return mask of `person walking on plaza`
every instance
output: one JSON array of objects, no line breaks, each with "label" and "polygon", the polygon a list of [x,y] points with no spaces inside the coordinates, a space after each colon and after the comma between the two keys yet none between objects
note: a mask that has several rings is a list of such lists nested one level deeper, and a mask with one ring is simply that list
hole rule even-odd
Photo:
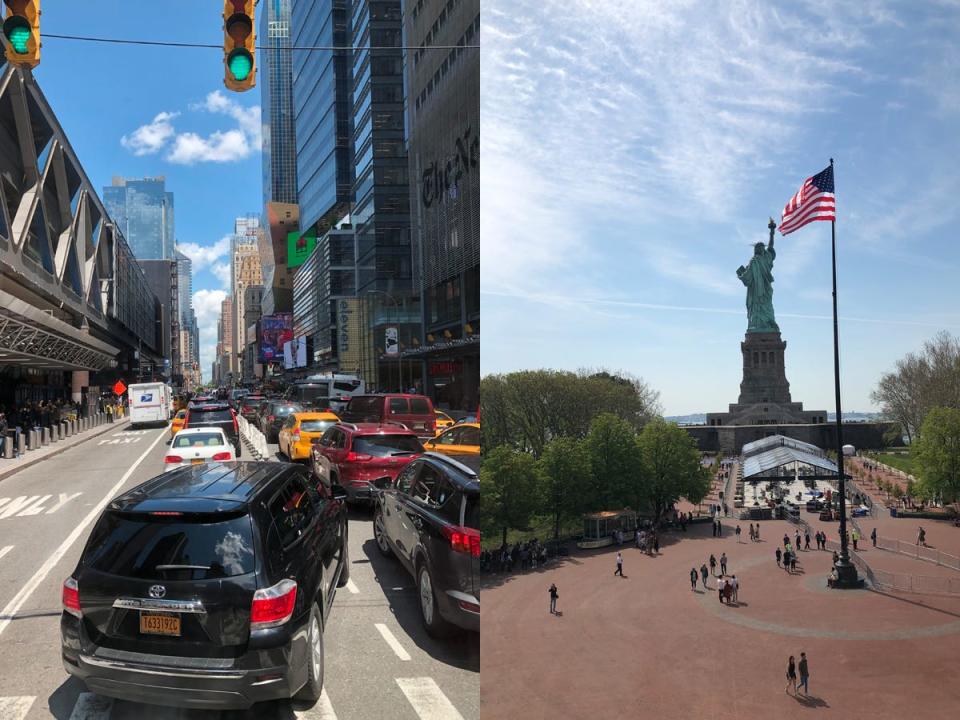
[{"label": "person walking on plaza", "polygon": [[726,590],[726,581],[722,578],[718,580],[718,593],[719,601],[723,604]]},{"label": "person walking on plaza", "polygon": [[653,535],[653,549],[655,554],[659,554],[659,550],[660,546],[658,533],[654,532]]},{"label": "person walking on plaza", "polygon": [[789,574],[790,568],[791,553],[787,550],[783,555],[783,567]]},{"label": "person walking on plaza", "polygon": [[736,537],[738,545],[741,541],[740,539],[741,533],[741,527],[737,524],[735,531],[735,532]]},{"label": "person walking on plaza", "polygon": [[692,592],[696,590],[698,575],[696,568],[691,568],[690,574],[691,588]]},{"label": "person walking on plaza", "polygon": [[702,581],[703,586],[705,590],[707,589],[708,571],[706,564],[702,564],[700,570]]},{"label": "person walking on plaza", "polygon": [[715,520],[712,520],[712,536],[716,538],[717,532],[717,525]]},{"label": "person walking on plaza", "polygon": [[787,682],[785,692],[789,693],[790,688],[792,687],[795,695],[796,693],[797,678],[796,671],[795,658],[791,655],[788,660],[788,664],[786,672]]},{"label": "person walking on plaza", "polygon": [[622,569],[623,565],[623,561],[622,554],[618,551],[616,559],[616,565],[617,567],[615,571],[614,576],[619,575],[623,578],[623,573]]},{"label": "person walking on plaza", "polygon": [[717,537],[721,537],[722,535],[722,524],[719,518],[716,522],[717,530]]},{"label": "person walking on plaza", "polygon": [[775,552],[777,564],[778,567],[782,566],[781,565],[782,552],[779,547],[777,547]]},{"label": "person walking on plaza", "polygon": [[717,561],[714,555],[712,553],[709,558],[710,572],[712,576],[716,574],[715,572]]},{"label": "person walking on plaza", "polygon": [[758,522],[755,528],[755,540],[756,542],[760,542],[760,526]]},{"label": "person walking on plaza", "polygon": [[789,543],[789,537],[787,533],[785,533],[783,537],[783,544],[785,549],[788,547]]},{"label": "person walking on plaza", "polygon": [[791,574],[796,571],[797,561],[797,556],[795,552],[790,552],[790,568]]},{"label": "person walking on plaza", "polygon": [[871,535],[870,535],[872,543],[872,544],[875,548],[877,544],[877,532],[875,527],[871,530]]},{"label": "person walking on plaza", "polygon": [[852,534],[853,549],[856,550],[858,549],[859,531],[854,527]]},{"label": "person walking on plaza", "polygon": [[724,551],[720,558],[721,576],[726,576],[727,572],[727,557]]},{"label": "person walking on plaza", "polygon": [[730,581],[732,595],[732,599],[735,604],[738,604],[738,589],[739,583],[736,575],[733,575]]},{"label": "person walking on plaza", "polygon": [[808,663],[806,657],[805,652],[801,652],[800,659],[798,667],[800,679],[800,686],[803,688],[803,692],[806,696],[809,692],[808,685],[809,672]]},{"label": "person walking on plaza", "polygon": [[921,545],[926,547],[925,536],[925,530],[920,525],[918,532],[917,545]]},{"label": "person walking on plaza", "polygon": [[556,605],[558,597],[558,593],[556,585],[552,583],[549,589],[550,599],[550,610],[551,614],[556,614]]},{"label": "person walking on plaza", "polygon": [[751,522],[749,526],[749,538],[751,542],[753,542],[755,538],[755,533],[753,523]]},{"label": "person walking on plaza", "polygon": [[795,534],[795,547],[798,552],[801,548],[801,537],[798,529]]},{"label": "person walking on plaza", "polygon": [[809,552],[809,547],[810,539],[809,530],[806,530],[804,536],[804,549]]}]

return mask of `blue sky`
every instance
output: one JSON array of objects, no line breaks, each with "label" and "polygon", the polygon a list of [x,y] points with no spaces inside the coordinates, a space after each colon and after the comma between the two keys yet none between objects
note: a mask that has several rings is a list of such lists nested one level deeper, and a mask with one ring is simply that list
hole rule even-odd
[{"label": "blue sky", "polygon": [[[33,71],[93,184],[100,190],[115,175],[134,177],[165,175],[167,190],[174,192],[176,238],[182,249],[194,259],[194,302],[201,328],[201,358],[206,376],[215,351],[217,314],[229,279],[228,239],[235,216],[262,211],[259,88],[246,93],[231,93],[224,88],[221,50],[108,45],[44,37],[40,65]],[[41,34],[62,34],[207,43],[222,43],[222,4],[213,0],[168,0],[162,3],[137,0],[45,0],[42,5]]]},{"label": "blue sky", "polygon": [[[481,97],[484,158],[481,232],[484,374],[539,367],[604,367],[640,375],[658,391],[666,414],[724,410],[737,399],[741,377],[740,343],[746,328],[745,291],[734,271],[749,260],[752,243],[766,240],[768,216],[776,218],[804,180],[835,160],[842,387],[845,411],[874,409],[869,397],[881,373],[941,329],[960,335],[960,243],[956,242],[960,187],[960,2],[855,2],[616,2],[577,0],[553,4],[547,13],[538,0],[492,0],[484,4]],[[808,408],[834,410],[830,281],[830,224],[821,221],[775,241],[774,306],[784,341],[791,394]]]}]

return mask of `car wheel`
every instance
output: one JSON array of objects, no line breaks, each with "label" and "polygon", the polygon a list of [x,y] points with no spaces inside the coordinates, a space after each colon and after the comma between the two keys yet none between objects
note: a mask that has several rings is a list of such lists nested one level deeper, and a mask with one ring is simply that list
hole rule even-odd
[{"label": "car wheel", "polygon": [[319,608],[314,604],[312,608],[307,637],[308,646],[306,655],[307,675],[307,681],[294,697],[298,700],[314,704],[319,698],[323,689],[324,665],[323,628]]},{"label": "car wheel", "polygon": [[348,537],[348,521],[344,519],[344,524],[342,536],[342,540],[341,567],[339,579],[337,585],[338,588],[343,587],[350,581],[350,567]]},{"label": "car wheel", "polygon": [[382,510],[379,506],[375,509],[374,518],[374,535],[377,547],[382,556],[388,557],[392,555],[392,551],[386,536]]},{"label": "car wheel", "polygon": [[418,567],[417,578],[417,587],[422,618],[426,631],[433,637],[445,637],[450,634],[451,626],[440,614],[431,575],[425,562],[421,562]]}]

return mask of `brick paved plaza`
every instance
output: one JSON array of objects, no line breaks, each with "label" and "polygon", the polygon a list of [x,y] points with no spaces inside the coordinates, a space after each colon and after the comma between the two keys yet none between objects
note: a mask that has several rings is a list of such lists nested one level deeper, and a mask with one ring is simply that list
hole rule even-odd
[{"label": "brick paved plaza", "polygon": [[[792,576],[776,566],[774,552],[786,531],[793,540],[795,526],[779,520],[762,522],[761,543],[750,543],[745,521],[740,544],[735,539],[732,520],[725,520],[723,538],[712,538],[709,525],[691,526],[686,533],[671,532],[663,536],[660,556],[650,557],[624,544],[624,578],[614,577],[616,547],[583,552],[535,571],[491,577],[482,600],[481,712],[484,718],[564,719],[669,718],[794,718],[807,717],[924,719],[953,716],[960,705],[960,597],[898,595],[868,591],[833,591],[824,587],[831,560],[830,552],[801,552],[798,572]],[[728,572],[740,580],[739,605],[720,604],[713,577],[708,592],[690,590],[689,570],[724,552],[728,555]],[[877,567],[924,576],[954,571],[873,548],[865,537],[860,547],[864,558]],[[795,697],[784,692],[787,657],[806,652],[810,667],[810,695]],[[930,521],[921,522],[944,551],[960,555],[960,528]],[[912,537],[917,522],[883,520],[881,534]],[[552,581],[558,585],[560,617],[550,615],[548,589]],[[836,524],[829,525],[828,535],[837,540]],[[869,533],[870,519],[861,526]]]}]

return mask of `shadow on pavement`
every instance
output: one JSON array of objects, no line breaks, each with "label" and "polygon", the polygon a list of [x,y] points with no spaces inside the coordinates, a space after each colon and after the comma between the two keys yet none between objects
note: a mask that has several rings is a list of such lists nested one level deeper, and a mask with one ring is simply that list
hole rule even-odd
[{"label": "shadow on pavement", "polygon": [[830,706],[826,701],[818,697],[810,695],[793,695],[794,699],[802,706],[812,708],[829,708]]},{"label": "shadow on pavement", "polygon": [[69,720],[71,717],[80,693],[87,692],[85,685],[83,683],[72,676],[70,676],[48,697],[48,705],[51,715],[58,720]]},{"label": "shadow on pavement", "polygon": [[436,660],[455,667],[480,673],[480,633],[457,631],[448,638],[441,640],[431,638],[423,627],[419,604],[419,598],[414,587],[414,579],[396,557],[385,557],[381,555],[374,539],[370,538],[363,543],[363,552],[374,570],[375,578],[389,604],[390,610],[408,637],[420,648]]}]

